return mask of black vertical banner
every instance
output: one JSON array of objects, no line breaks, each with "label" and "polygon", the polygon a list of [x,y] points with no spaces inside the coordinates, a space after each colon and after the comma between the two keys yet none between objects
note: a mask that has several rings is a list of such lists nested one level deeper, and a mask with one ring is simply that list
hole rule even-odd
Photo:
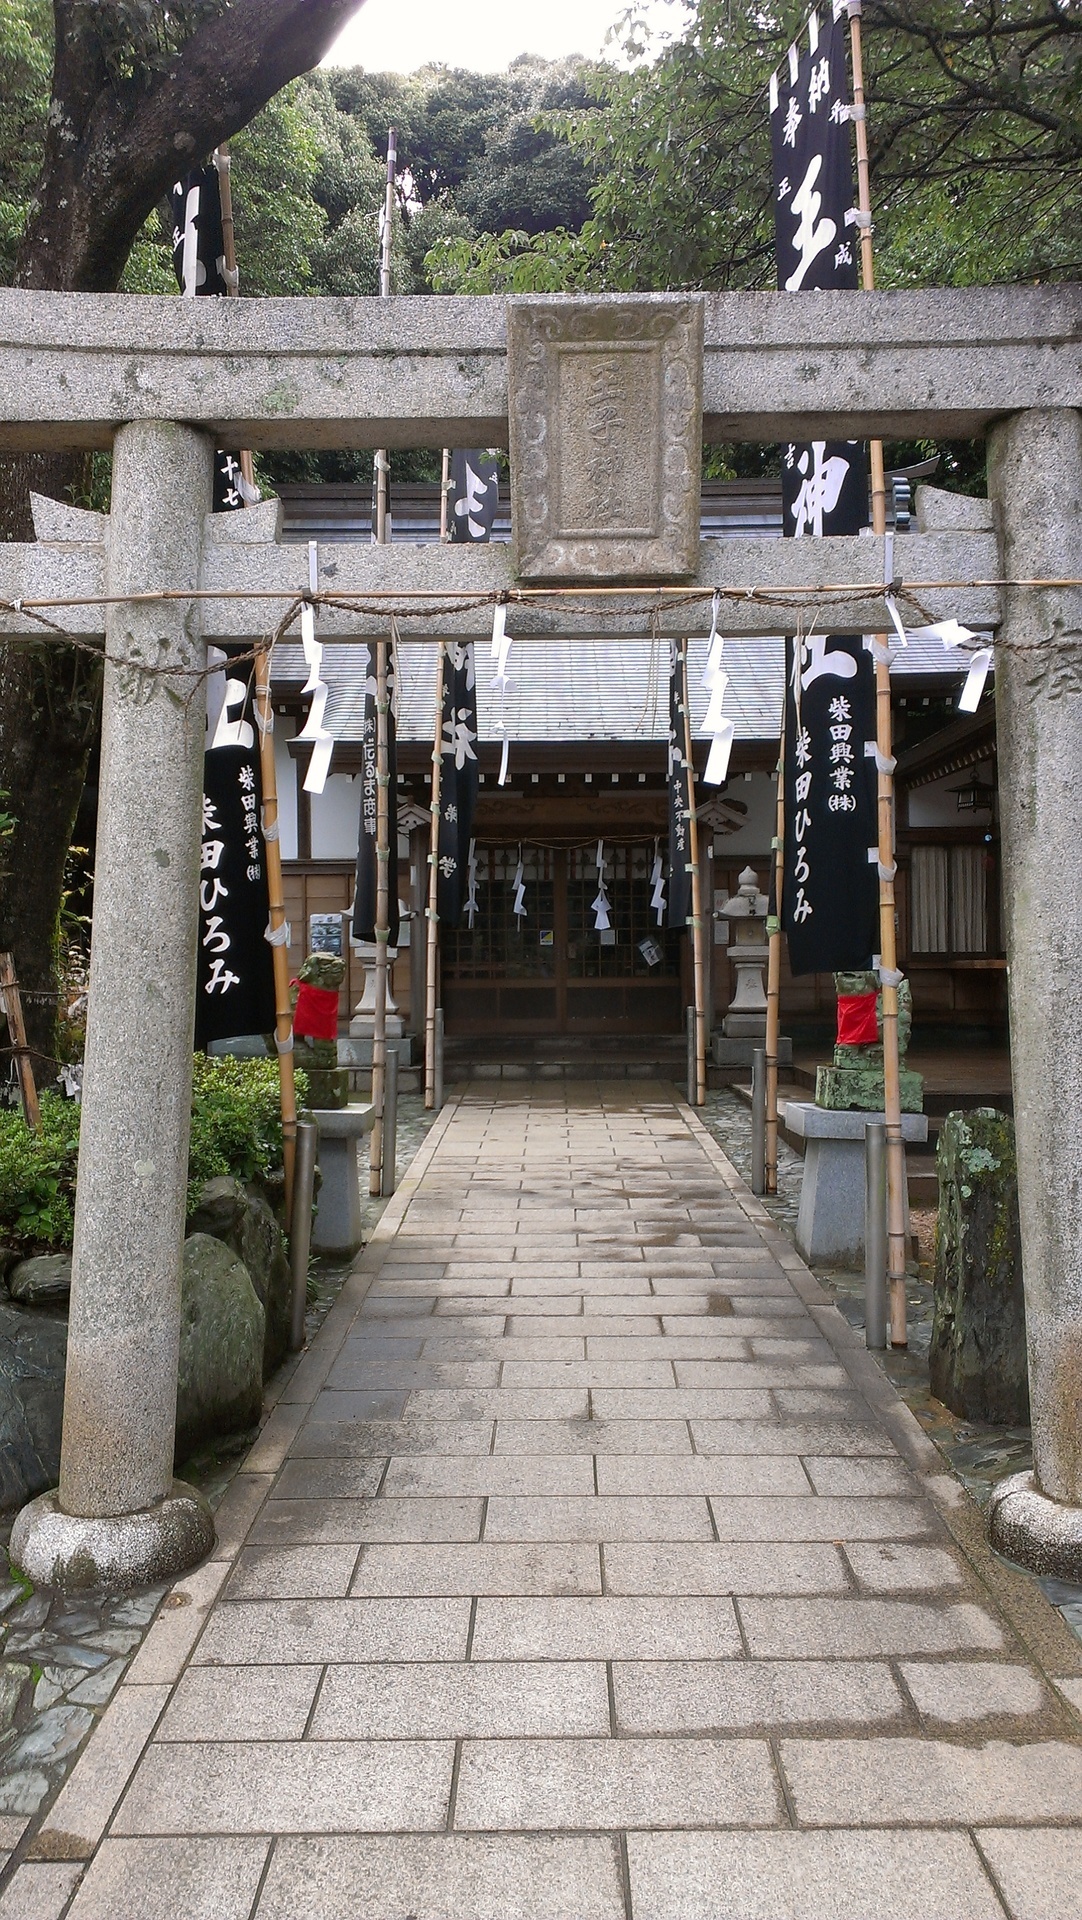
[{"label": "black vertical banner", "polygon": [[190,171],[174,184],[171,194],[173,225],[172,265],[182,294],[189,297],[206,295],[223,296],[227,293],[220,188],[217,171],[212,164]]},{"label": "black vertical banner", "polygon": [[[369,643],[363,714],[361,792],[355,896],[352,927],[354,941],[372,944],[375,940],[378,874],[377,845],[378,794],[377,711],[377,686],[374,643]],[[387,682],[389,703],[387,719],[388,801],[388,905],[389,945],[397,947],[399,934],[397,779],[394,654],[389,657]]]},{"label": "black vertical banner", "polygon": [[440,923],[455,928],[460,922],[468,891],[468,858],[478,791],[477,732],[477,702],[474,648],[473,643],[449,643],[445,649],[444,661],[437,888],[437,912]]},{"label": "black vertical banner", "polygon": [[671,930],[685,927],[691,903],[690,834],[693,771],[687,756],[685,642],[673,641],[670,645],[670,670],[668,760],[669,879],[667,924]]},{"label": "black vertical banner", "polygon": [[490,539],[498,505],[499,489],[499,465],[493,454],[480,450],[453,450],[451,456],[450,480],[451,484],[448,527],[450,543],[484,542]]},{"label": "black vertical banner", "polygon": [[[221,667],[208,682],[200,888],[199,952],[195,1045],[204,1049],[210,1042],[266,1032],[276,1024],[272,953],[265,937],[269,924],[269,898],[262,824],[262,786],[250,660],[234,672],[228,654],[217,652]],[[227,293],[219,179],[214,166],[192,170],[172,187],[173,266],[184,295],[222,297]],[[240,467],[235,457],[219,451],[215,461],[213,510],[231,511],[244,508]]]},{"label": "black vertical banner", "polygon": [[771,81],[771,117],[778,290],[788,292],[858,287],[859,229],[855,219],[849,117],[844,8],[823,28],[812,14],[806,50],[793,47]]},{"label": "black vertical banner", "polygon": [[[458,927],[468,895],[468,864],[478,787],[476,744],[478,733],[475,662],[473,645],[451,644],[445,650],[443,696],[437,886],[437,916],[442,925]],[[499,501],[499,462],[493,454],[480,449],[456,449],[451,452],[448,531],[451,544],[489,542]]]},{"label": "black vertical banner", "polygon": [[[172,265],[180,290],[186,296],[226,296],[227,290],[219,176],[214,165],[193,169],[174,184],[170,196],[173,221]],[[244,507],[240,468],[235,456],[219,451],[215,457],[213,509],[218,512]]]},{"label": "black vertical banner", "polygon": [[865,754],[865,743],[875,739],[875,686],[862,636],[813,636],[788,641],[785,719],[785,858],[783,916],[793,974],[869,968],[875,939],[879,869],[868,859],[875,842],[875,762]]},{"label": "black vertical banner", "polygon": [[[875,738],[874,664],[859,635],[813,636],[788,644],[785,704],[785,846],[782,915],[793,974],[866,968],[877,943],[878,870],[867,854],[877,843],[875,762],[864,750]],[[770,93],[778,289],[789,292],[857,288],[859,229],[854,207],[844,5],[839,2],[826,26],[812,13],[805,49],[793,46],[772,81]],[[857,534],[867,522],[867,454],[864,442],[822,441],[785,447],[782,465],[783,532],[791,538]]]},{"label": "black vertical banner", "polygon": [[232,673],[227,658],[221,672],[212,675],[208,684],[207,742],[204,760],[203,831],[201,849],[199,946],[195,1044],[203,1049],[212,1041],[268,1032],[276,1024],[272,955],[265,937],[269,922],[269,898],[261,820],[262,790],[250,661]]}]

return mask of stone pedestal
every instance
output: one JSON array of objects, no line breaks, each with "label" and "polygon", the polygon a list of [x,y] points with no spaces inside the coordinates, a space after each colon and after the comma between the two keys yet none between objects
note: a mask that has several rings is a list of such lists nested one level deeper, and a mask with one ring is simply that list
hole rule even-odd
[{"label": "stone pedestal", "polygon": [[[365,980],[362,998],[355,1009],[349,1030],[351,1036],[371,1038],[374,1032],[376,1005],[376,962],[377,950],[374,943],[353,942],[354,949],[365,969]],[[389,947],[387,956],[386,1017],[386,1034],[388,1039],[401,1037],[403,1026],[391,988],[393,967],[398,955],[398,948]]]},{"label": "stone pedestal", "polygon": [[[340,1067],[352,1070],[372,1068],[373,1040],[370,1033],[340,1038],[338,1044],[338,1059]],[[396,1037],[388,1037],[388,1051],[397,1054],[400,1069],[414,1065],[414,1043],[411,1035],[402,1034]]]},{"label": "stone pedestal", "polygon": [[[868,1121],[884,1121],[884,1113],[840,1112],[822,1109],[809,1102],[788,1102],[784,1109],[785,1126],[806,1142],[796,1240],[798,1250],[809,1263],[859,1268],[864,1260],[865,1199],[865,1131]],[[929,1131],[926,1115],[903,1114],[902,1123],[905,1142],[925,1142]],[[908,1233],[908,1204],[906,1200],[906,1227]]]},{"label": "stone pedestal", "polygon": [[[714,1066],[721,1068],[745,1067],[750,1071],[752,1065],[754,1049],[765,1046],[765,1037],[731,1038],[725,1032],[714,1030],[711,1046],[711,1055]],[[778,1067],[792,1067],[793,1045],[790,1037],[778,1036]]]},{"label": "stone pedestal", "polygon": [[375,1110],[371,1104],[354,1104],[343,1108],[311,1111],[319,1130],[319,1163],[321,1175],[311,1239],[312,1249],[328,1256],[352,1257],[361,1245],[360,1174],[358,1151],[360,1140],[373,1129]]},{"label": "stone pedestal", "polygon": [[[1007,585],[995,666],[1003,869],[1002,892],[1007,952],[1020,1223],[1027,1331],[1034,1470],[1030,1486],[1008,1481],[988,1510],[992,1544],[1038,1571],[1082,1581],[1082,1128],[1078,1121],[1082,1073],[1082,974],[1077,963],[1082,897],[1078,793],[1082,706],[1082,589]],[[1068,408],[1017,414],[991,430],[988,481],[1002,531],[1002,572],[1007,582],[1077,578],[1082,541],[1082,413]]]},{"label": "stone pedestal", "polygon": [[213,1520],[202,1497],[172,1485],[196,978],[206,660],[198,600],[134,603],[123,596],[168,588],[182,593],[198,586],[204,515],[210,507],[213,441],[181,425],[146,422],[120,427],[115,436],[106,591],[108,595],[94,914],[60,1485],[20,1514],[12,1541],[13,1558],[31,1577],[69,1586],[139,1584],[176,1575],[202,1558],[214,1544]]}]

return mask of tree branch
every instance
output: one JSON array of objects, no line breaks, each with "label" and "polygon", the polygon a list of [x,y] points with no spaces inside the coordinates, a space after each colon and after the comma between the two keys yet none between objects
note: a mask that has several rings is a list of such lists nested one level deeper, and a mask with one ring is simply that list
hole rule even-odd
[{"label": "tree branch", "polygon": [[98,42],[76,18],[81,9],[70,0],[53,0],[58,34],[54,94],[43,174],[36,194],[37,206],[19,248],[15,284],[87,291],[115,290],[139,228],[182,170],[203,160],[217,144],[239,131],[287,83],[316,64],[363,0],[236,0],[197,30],[151,86],[107,78]]}]

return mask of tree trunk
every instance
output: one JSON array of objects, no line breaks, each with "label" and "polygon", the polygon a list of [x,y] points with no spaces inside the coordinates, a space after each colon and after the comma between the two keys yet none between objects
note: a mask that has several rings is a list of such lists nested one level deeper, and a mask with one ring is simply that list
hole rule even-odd
[{"label": "tree trunk", "polygon": [[[204,22],[155,75],[116,77],[85,0],[54,0],[55,42],[53,85],[42,170],[16,260],[15,284],[29,288],[110,292],[116,289],[137,231],[174,178],[243,126],[289,81],[316,64],[361,0],[232,0]],[[55,1077],[58,921],[64,866],[98,723],[101,665],[93,656],[48,637],[39,644],[0,642],[0,809],[16,817],[15,830],[0,866],[0,949],[11,949],[26,1001],[26,1023],[37,1081],[48,1085]],[[73,455],[30,455],[0,460],[0,541],[32,541],[31,489],[67,501],[87,484],[86,458]]]},{"label": "tree trunk", "polygon": [[[0,642],[0,806],[17,824],[0,863],[0,950],[11,950],[23,997],[28,1040],[37,1085],[53,1085],[56,1075],[58,921],[65,862],[84,785],[89,752],[99,724],[101,666],[92,656],[50,638],[35,644]],[[0,462],[0,538],[33,539],[29,499],[31,490],[66,500],[86,483],[86,459],[82,456],[25,456]]]}]

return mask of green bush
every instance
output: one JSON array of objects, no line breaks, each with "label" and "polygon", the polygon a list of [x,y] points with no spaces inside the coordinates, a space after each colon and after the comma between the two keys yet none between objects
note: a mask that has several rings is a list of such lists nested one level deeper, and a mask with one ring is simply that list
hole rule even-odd
[{"label": "green bush", "polygon": [[28,1128],[19,1111],[0,1108],[0,1239],[7,1244],[29,1252],[43,1246],[53,1249],[70,1247],[73,1233],[76,1161],[78,1149],[79,1107],[54,1092],[44,1091],[40,1099],[42,1125],[39,1133]]},{"label": "green bush", "polygon": [[[197,1056],[195,1061],[189,1165],[189,1205],[193,1204],[206,1180],[229,1174],[241,1180],[264,1179],[282,1165],[282,1135],[278,1065],[276,1060]],[[302,1107],[308,1094],[305,1075],[297,1073],[297,1102]]]},{"label": "green bush", "polygon": [[[40,1133],[29,1129],[18,1111],[0,1108],[0,1242],[24,1253],[70,1249],[73,1235],[76,1170],[81,1107],[46,1089],[40,1099],[42,1122]],[[282,1135],[277,1062],[271,1061],[195,1056],[189,1165],[189,1203],[194,1201],[205,1181],[229,1173],[242,1180],[265,1179],[282,1165]],[[297,1073],[298,1106],[303,1105],[308,1093],[304,1074]]]}]

